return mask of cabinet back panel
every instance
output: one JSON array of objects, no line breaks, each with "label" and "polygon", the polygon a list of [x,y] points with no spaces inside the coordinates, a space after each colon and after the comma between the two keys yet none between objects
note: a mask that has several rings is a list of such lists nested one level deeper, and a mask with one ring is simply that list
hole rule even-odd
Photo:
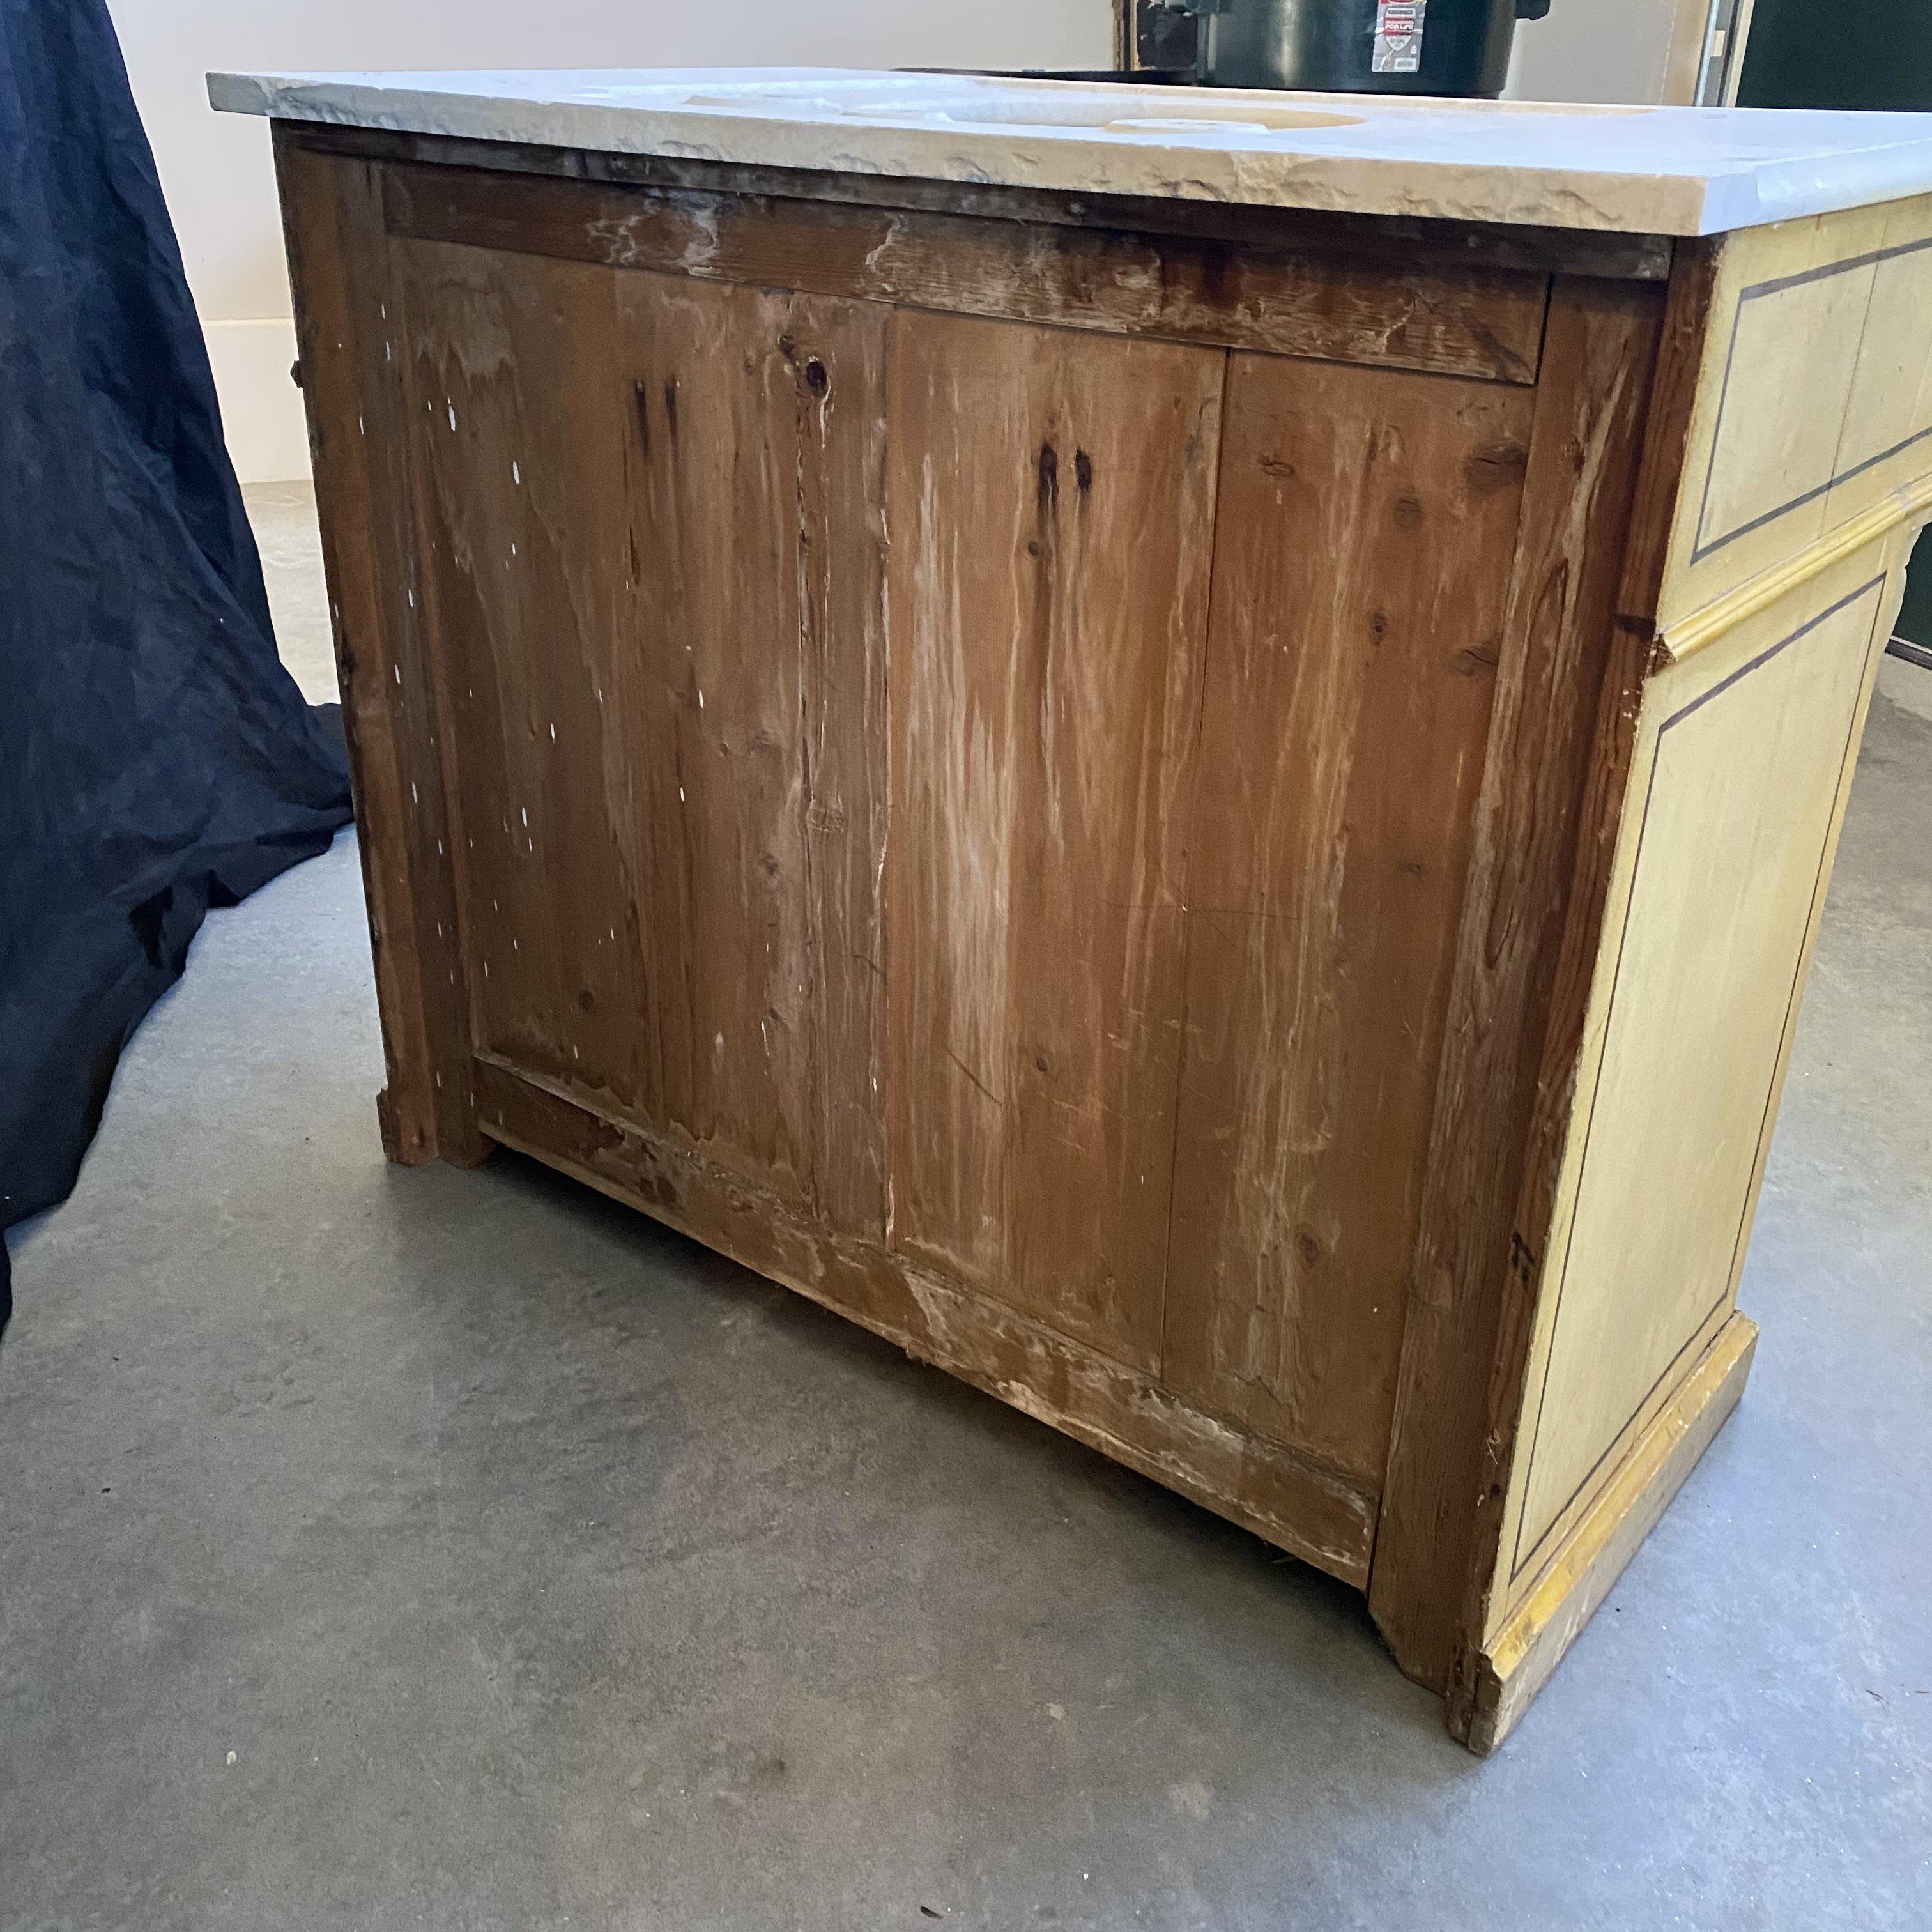
[{"label": "cabinet back panel", "polygon": [[1165,1358],[1166,1378],[1192,1397],[1377,1484],[1385,1458],[1442,1040],[1522,492],[1532,398],[1492,385],[1238,356],[1231,363],[1198,785],[1190,848],[1186,1012]]},{"label": "cabinet back panel", "polygon": [[1224,358],[1213,351],[963,319],[901,314],[891,350],[892,826],[886,860],[892,1240],[897,1248],[1142,1368],[1158,1364],[1183,988],[1183,846],[1197,734]]},{"label": "cabinet back panel", "polygon": [[[882,314],[804,298],[427,242],[404,244],[423,510],[458,794],[458,866],[477,1050],[620,1113],[666,1129],[855,1232],[882,1228],[869,986],[877,938],[871,865],[845,863],[850,840],[865,859],[877,842],[866,732],[876,725],[883,666],[882,536],[865,502],[878,496]],[[852,506],[828,538],[827,502]]]}]

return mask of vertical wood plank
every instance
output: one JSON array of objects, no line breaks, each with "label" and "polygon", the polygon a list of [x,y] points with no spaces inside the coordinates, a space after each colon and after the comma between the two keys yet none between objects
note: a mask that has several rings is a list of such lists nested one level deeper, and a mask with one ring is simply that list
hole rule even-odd
[{"label": "vertical wood plank", "polygon": [[624,706],[638,736],[634,864],[651,944],[652,1077],[659,1114],[717,1157],[737,1162],[794,1198],[812,1199],[835,1227],[883,1236],[885,1216],[879,1097],[880,859],[884,840],[884,466],[888,312],[872,306],[638,275],[620,278],[633,430],[629,531],[636,690]]},{"label": "vertical wood plank", "polygon": [[457,858],[476,1046],[544,1077],[621,1096],[633,1090],[636,1058],[635,989],[642,974],[621,844],[623,734],[607,701],[623,618],[623,451],[614,296],[610,278],[581,268],[436,244],[398,243],[406,313],[411,440],[422,485],[425,593],[452,725]]},{"label": "vertical wood plank", "polygon": [[777,346],[789,380],[778,406],[790,406],[794,440],[795,524],[806,858],[809,870],[807,924],[815,1054],[812,1122],[814,1203],[820,1218],[835,1229],[884,1240],[886,1228],[884,1048],[886,940],[881,885],[888,828],[887,524],[890,316],[878,307],[794,295],[784,298]]},{"label": "vertical wood plank", "polygon": [[428,543],[464,809],[460,855],[478,1048],[612,1113],[681,1136],[850,1232],[884,1232],[876,1013],[884,714],[883,311],[438,242],[406,242],[414,430],[431,518]]},{"label": "vertical wood plank", "polygon": [[1438,1690],[1448,1689],[1462,1640],[1466,1584],[1477,1543],[1495,1539],[1496,1498],[1484,1486],[1488,1397],[1505,1299],[1531,1290],[1542,1231],[1516,1228],[1540,1079],[1564,1077],[1544,1060],[1550,1030],[1581,1024],[1574,962],[1592,955],[1623,790],[1616,766],[1648,653],[1648,641],[1618,627],[1616,611],[1641,444],[1661,318],[1661,296],[1652,286],[1559,280],[1552,295],[1518,546],[1433,1124],[1370,1599],[1371,1610],[1405,1672]]},{"label": "vertical wood plank", "polygon": [[1165,1378],[1200,1402],[1378,1486],[1384,1460],[1452,968],[1527,458],[1533,398],[1492,385],[1237,356],[1232,364],[1220,490],[1206,706],[1190,854],[1187,1004],[1166,1330]]},{"label": "vertical wood plank", "polygon": [[433,663],[416,587],[418,552],[390,244],[383,228],[380,164],[307,152],[277,127],[275,146],[345,728],[349,747],[385,1053],[387,1084],[378,1103],[385,1150],[392,1160],[412,1165],[437,1157],[473,1163],[488,1150],[476,1126]]},{"label": "vertical wood plank", "polygon": [[892,1240],[898,1249],[1137,1366],[1159,1356],[1182,989],[1181,850],[1198,718],[1224,357],[1214,351],[902,312],[895,321],[891,407],[892,829],[887,851]]}]

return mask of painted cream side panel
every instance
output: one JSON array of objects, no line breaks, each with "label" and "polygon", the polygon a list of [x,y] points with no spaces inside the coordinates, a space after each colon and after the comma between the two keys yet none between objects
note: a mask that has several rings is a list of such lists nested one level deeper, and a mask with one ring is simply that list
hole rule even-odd
[{"label": "painted cream side panel", "polygon": [[1648,686],[1577,1087],[1577,1104],[1551,1235],[1491,1616],[1498,1622],[1583,1512],[1731,1305],[1816,910],[1822,896],[1884,619],[1894,604],[1886,572],[1900,545],[1890,538],[1826,573]]},{"label": "painted cream side panel", "polygon": [[1750,579],[1830,542],[1833,532],[1932,470],[1932,196],[1922,198],[1747,231],[1727,238],[1720,262],[1660,607],[1659,625],[1666,632]]},{"label": "painted cream side panel", "polygon": [[1893,208],[1882,248],[1834,472],[1845,479],[1832,491],[1826,523],[1834,526],[1876,499],[1879,494],[1932,471],[1932,212],[1923,202],[1910,202]]},{"label": "painted cream side panel", "polygon": [[1736,311],[1729,353],[1725,403],[1695,532],[1694,553],[1702,555],[1735,542],[1783,510],[1780,543],[1810,541],[1823,528],[1825,500],[1786,508],[1797,484],[1832,476],[1856,364],[1841,346],[1858,341],[1870,302],[1876,268],[1869,265],[1765,292],[1747,292]]}]

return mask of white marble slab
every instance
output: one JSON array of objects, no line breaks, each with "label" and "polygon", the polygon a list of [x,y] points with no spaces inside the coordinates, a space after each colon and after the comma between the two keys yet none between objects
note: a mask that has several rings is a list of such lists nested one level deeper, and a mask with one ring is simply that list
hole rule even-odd
[{"label": "white marble slab", "polygon": [[1680,108],[1633,109],[1191,89],[797,68],[760,69],[209,75],[210,100],[225,111],[534,145],[1066,190],[1668,235],[1702,235],[1932,190],[1932,115]]}]

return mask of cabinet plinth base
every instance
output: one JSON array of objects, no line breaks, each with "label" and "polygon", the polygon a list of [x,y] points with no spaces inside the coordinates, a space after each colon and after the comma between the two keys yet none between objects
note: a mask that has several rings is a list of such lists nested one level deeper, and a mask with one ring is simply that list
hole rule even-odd
[{"label": "cabinet plinth base", "polygon": [[1632,1450],[1598,1502],[1579,1522],[1522,1604],[1464,1667],[1448,1696],[1448,1719],[1451,1732],[1477,1754],[1487,1755],[1506,1737],[1593,1614],[1737,1405],[1748,1376],[1759,1330],[1750,1318],[1735,1312]]}]

